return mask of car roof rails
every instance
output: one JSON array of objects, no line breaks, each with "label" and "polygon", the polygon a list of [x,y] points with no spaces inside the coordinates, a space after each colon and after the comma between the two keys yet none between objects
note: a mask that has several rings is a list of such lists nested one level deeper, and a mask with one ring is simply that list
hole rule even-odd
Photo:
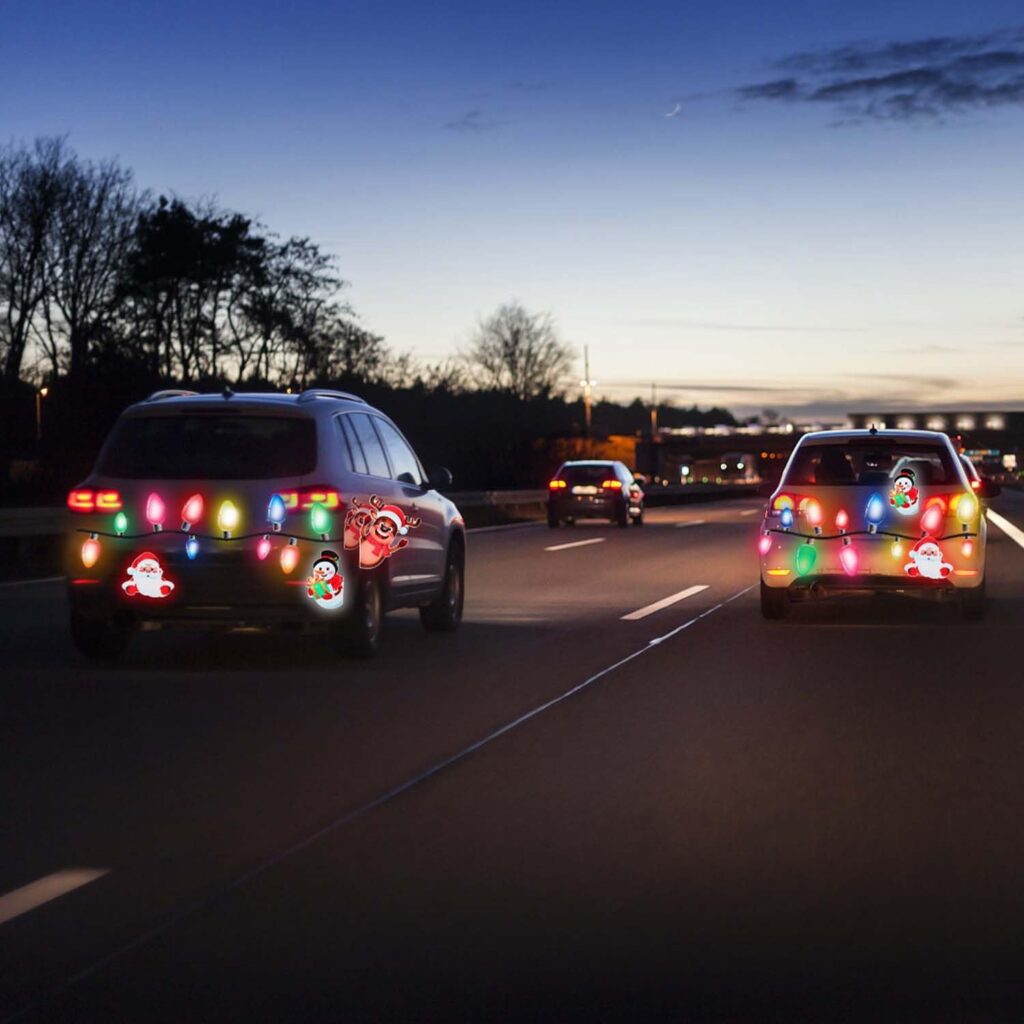
[{"label": "car roof rails", "polygon": [[366,405],[365,399],[351,393],[336,390],[317,388],[313,388],[302,391],[297,400],[300,404],[311,401],[317,398],[330,398],[358,402]]},{"label": "car roof rails", "polygon": [[195,396],[200,393],[192,390],[180,389],[166,389],[157,391],[148,396],[144,401],[159,401],[165,399],[179,397]]}]

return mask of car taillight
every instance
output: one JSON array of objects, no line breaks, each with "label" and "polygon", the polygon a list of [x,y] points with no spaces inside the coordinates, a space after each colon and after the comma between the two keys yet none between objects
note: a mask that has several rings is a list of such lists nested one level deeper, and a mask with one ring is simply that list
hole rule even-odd
[{"label": "car taillight", "polygon": [[622,482],[616,479],[602,481],[602,488],[607,489],[622,490]]},{"label": "car taillight", "polygon": [[83,489],[81,490],[73,490],[68,494],[67,501],[67,507],[73,511],[83,513],[95,511],[95,493],[91,490]]},{"label": "car taillight", "polygon": [[96,492],[95,501],[95,506],[97,511],[108,512],[115,512],[122,509],[122,499],[120,493],[115,490],[102,490]]},{"label": "car taillight", "polygon": [[121,510],[123,506],[121,494],[116,490],[75,489],[69,492],[67,499],[67,507],[75,512],[84,513],[94,512],[113,513]]},{"label": "car taillight", "polygon": [[554,490],[563,489],[567,487],[567,482],[564,480],[558,479],[554,479],[549,482],[549,489]]},{"label": "car taillight", "polygon": [[976,491],[981,489],[982,481],[977,479],[971,480],[971,485],[972,489]]},{"label": "car taillight", "polygon": [[313,487],[300,490],[288,490],[278,492],[283,500],[287,511],[310,510],[314,504],[320,504],[326,509],[337,509],[341,502],[341,495],[337,490],[330,488],[325,485],[314,485]]},{"label": "car taillight", "polygon": [[797,506],[797,502],[795,498],[787,494],[780,494],[772,501],[768,511],[769,516],[776,517],[780,515],[783,509],[788,508],[795,512]]}]

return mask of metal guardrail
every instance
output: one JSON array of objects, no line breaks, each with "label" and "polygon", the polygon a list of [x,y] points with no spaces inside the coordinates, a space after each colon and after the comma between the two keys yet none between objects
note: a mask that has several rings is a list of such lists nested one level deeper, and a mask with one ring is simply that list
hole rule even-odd
[{"label": "metal guardrail", "polygon": [[[20,537],[53,535],[62,533],[70,525],[70,515],[63,506],[55,507],[15,508],[0,509],[0,537]],[[548,489],[533,490],[500,490],[451,492],[445,495],[461,509],[480,508],[508,508],[542,504],[547,500]],[[672,485],[664,487],[649,484],[646,491],[648,505],[672,504],[681,500],[710,496],[721,497],[738,496],[755,492],[753,485],[735,485],[696,484],[692,485]]]}]

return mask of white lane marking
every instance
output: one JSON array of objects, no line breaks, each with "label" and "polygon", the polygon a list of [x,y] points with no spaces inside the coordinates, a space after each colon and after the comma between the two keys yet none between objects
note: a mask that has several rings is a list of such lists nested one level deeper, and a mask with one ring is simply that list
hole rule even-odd
[{"label": "white lane marking", "polygon": [[109,869],[97,869],[78,868],[60,870],[10,892],[0,897],[0,925],[87,884],[109,873]]},{"label": "white lane marking", "polygon": [[677,523],[675,524],[676,528],[682,528],[695,526],[700,525],[704,525],[707,520],[699,519],[690,521]]},{"label": "white lane marking", "polygon": [[58,577],[39,578],[23,580],[17,580],[0,582],[0,588],[57,582],[62,582],[67,578],[63,576],[56,576]]},{"label": "white lane marking", "polygon": [[600,537],[546,547],[543,550],[551,552],[558,551],[605,542],[605,537]]},{"label": "white lane marking", "polygon": [[355,808],[233,879],[215,892],[200,898],[170,913],[164,920],[80,970],[32,1003],[19,1009],[8,1020],[23,1017],[129,954],[187,920],[206,911],[227,894],[240,888],[329,835],[361,818],[467,758],[511,731],[589,687],[597,681],[746,594],[753,589],[753,584],[734,594],[679,626],[577,684],[555,697],[514,719],[461,750],[379,796]]},{"label": "white lane marking", "polygon": [[506,531],[538,527],[546,524],[542,522],[538,521],[536,522],[529,522],[505,524],[481,527],[468,528],[466,533],[481,533]]},{"label": "white lane marking", "polygon": [[740,513],[741,516],[749,516],[754,514],[760,511],[757,507],[752,509],[742,510]]},{"label": "white lane marking", "polygon": [[676,603],[708,589],[708,585],[695,585],[621,617],[625,621],[637,621]]},{"label": "white lane marking", "polygon": [[1024,532],[1009,520],[991,510],[987,510],[987,518],[1019,545],[1024,548]]}]

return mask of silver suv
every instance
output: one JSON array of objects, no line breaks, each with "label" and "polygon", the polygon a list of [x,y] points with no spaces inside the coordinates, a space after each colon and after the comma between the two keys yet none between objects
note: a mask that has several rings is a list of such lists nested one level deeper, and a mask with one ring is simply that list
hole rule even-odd
[{"label": "silver suv", "polygon": [[221,395],[161,390],[124,411],[106,441],[90,476],[68,494],[71,525],[66,555],[71,629],[75,645],[90,658],[119,657],[137,627],[253,628],[328,632],[342,652],[368,657],[379,649],[384,611],[417,606],[425,628],[451,632],[462,620],[466,528],[457,507],[438,492],[451,485],[451,473],[440,467],[426,473],[411,446],[390,419],[353,394],[311,389],[299,394],[236,394],[227,388]]}]

